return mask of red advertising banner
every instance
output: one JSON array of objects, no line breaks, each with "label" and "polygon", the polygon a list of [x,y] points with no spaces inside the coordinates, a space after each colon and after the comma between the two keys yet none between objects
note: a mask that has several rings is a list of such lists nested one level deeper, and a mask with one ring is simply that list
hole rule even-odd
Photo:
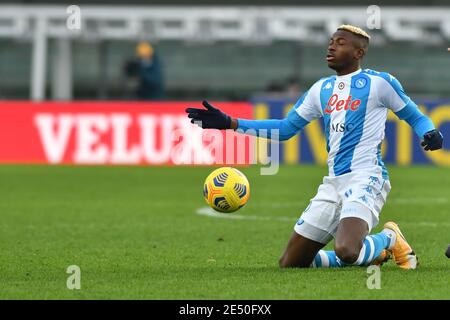
[{"label": "red advertising banner", "polygon": [[[0,162],[7,163],[91,164],[138,164],[161,165],[222,164],[249,163],[250,159],[249,152],[250,138],[246,138],[247,145],[242,149],[236,141],[237,135],[234,131],[204,130],[195,125],[191,124],[184,111],[187,106],[200,106],[200,102],[46,102],[42,103],[1,101],[0,106]],[[251,103],[224,103],[214,103],[223,111],[235,117],[253,118],[253,111]]]}]

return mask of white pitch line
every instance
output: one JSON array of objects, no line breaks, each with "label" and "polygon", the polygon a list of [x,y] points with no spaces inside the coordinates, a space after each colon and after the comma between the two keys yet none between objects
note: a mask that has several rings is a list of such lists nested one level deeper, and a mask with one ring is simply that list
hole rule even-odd
[{"label": "white pitch line", "polygon": [[196,214],[216,218],[228,219],[239,220],[250,220],[273,221],[294,222],[299,218],[279,216],[281,217],[270,217],[260,216],[248,215],[220,213],[215,211],[209,207],[204,207],[197,209]]},{"label": "white pitch line", "polygon": [[[277,216],[278,217],[270,216],[265,216],[245,215],[234,213],[229,214],[225,213],[220,213],[215,211],[209,207],[203,207],[196,210],[196,214],[209,217],[215,218],[235,220],[243,220],[274,221],[291,222],[293,223],[297,221],[299,217],[295,217]],[[420,222],[402,222],[401,224],[402,226],[406,225],[410,226],[429,227],[435,228],[439,226],[442,227],[450,227],[450,223],[446,223],[426,221]]]},{"label": "white pitch line", "polygon": [[[429,203],[438,204],[446,204],[450,202],[450,199],[444,197],[430,198],[415,198],[393,197],[388,197],[387,203],[399,205],[422,204],[431,204]],[[310,200],[311,199],[297,199],[298,201],[273,202],[267,203],[268,202],[260,203],[255,203],[251,205],[253,206],[268,208],[292,208],[297,207],[301,209],[307,206]]]}]

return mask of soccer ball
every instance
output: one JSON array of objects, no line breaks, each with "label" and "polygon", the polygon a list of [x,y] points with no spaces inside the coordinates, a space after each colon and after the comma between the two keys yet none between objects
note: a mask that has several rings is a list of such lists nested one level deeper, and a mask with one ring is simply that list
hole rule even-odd
[{"label": "soccer ball", "polygon": [[229,167],[223,167],[213,171],[205,180],[203,191],[204,198],[210,207],[217,211],[224,213],[230,213],[236,211],[242,207],[247,203],[250,193],[250,185],[245,175],[237,169]]}]

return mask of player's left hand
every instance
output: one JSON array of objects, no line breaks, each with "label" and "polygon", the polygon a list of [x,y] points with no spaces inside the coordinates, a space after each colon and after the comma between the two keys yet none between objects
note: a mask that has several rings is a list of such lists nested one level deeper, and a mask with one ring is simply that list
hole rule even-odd
[{"label": "player's left hand", "polygon": [[431,150],[431,151],[440,149],[442,148],[443,140],[443,136],[438,130],[434,129],[424,134],[424,138],[422,142],[421,141],[421,146],[423,146],[425,151]]}]

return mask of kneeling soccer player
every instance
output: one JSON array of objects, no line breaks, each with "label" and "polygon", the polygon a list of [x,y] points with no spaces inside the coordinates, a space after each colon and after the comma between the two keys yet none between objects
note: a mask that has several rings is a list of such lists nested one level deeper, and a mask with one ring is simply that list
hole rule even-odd
[{"label": "kneeling soccer player", "polygon": [[[367,52],[370,38],[366,32],[355,26],[343,25],[330,38],[326,60],[329,67],[335,71],[336,75],[320,79],[298,100],[285,119],[257,120],[234,119],[204,101],[205,109],[191,108],[185,109],[192,123],[197,123],[204,128],[253,130],[258,135],[273,129],[278,130],[280,140],[287,140],[296,134],[314,119],[323,118],[327,144],[329,172],[318,189],[317,193],[303,213],[294,228],[294,232],[280,260],[280,267],[340,267],[355,265],[381,264],[392,256],[396,264],[402,269],[415,269],[418,264],[417,256],[395,223],[387,222],[379,234],[367,235],[379,223],[379,215],[391,188],[387,170],[381,158],[381,147],[388,110],[392,110],[400,119],[405,120],[422,140],[421,145],[428,151],[442,148],[443,136],[405,93],[398,80],[389,74],[361,68],[360,63]],[[335,237],[334,251],[320,250]]]}]

